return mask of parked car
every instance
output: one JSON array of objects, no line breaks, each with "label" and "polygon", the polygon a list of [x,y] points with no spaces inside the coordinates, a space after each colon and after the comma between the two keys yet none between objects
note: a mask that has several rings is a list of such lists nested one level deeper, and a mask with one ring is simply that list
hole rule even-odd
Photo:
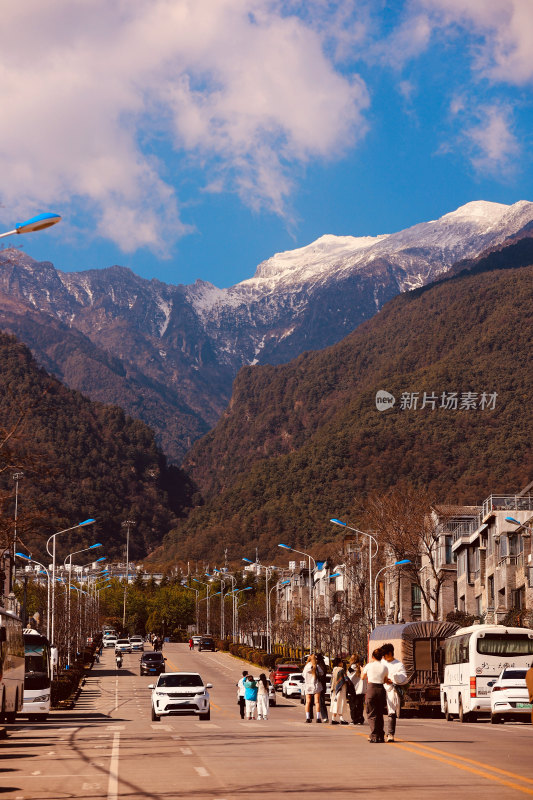
[{"label": "parked car", "polygon": [[205,684],[198,673],[169,673],[160,676],[156,684],[149,684],[152,690],[152,721],[159,721],[162,716],[176,715],[188,713],[192,713],[198,716],[200,720],[210,720],[210,698],[208,689],[213,687],[211,683]]},{"label": "parked car", "polygon": [[202,636],[198,644],[198,651],[207,650],[214,652],[216,651],[216,646],[215,641],[213,637],[207,636]]},{"label": "parked car", "polygon": [[525,719],[529,720],[532,709],[526,684],[525,677],[527,670],[523,668],[504,668],[497,680],[489,682],[491,689],[490,703],[491,707],[491,723],[496,724],[512,719]]},{"label": "parked car", "polygon": [[132,652],[132,647],[129,638],[117,639],[115,646],[115,652],[130,653]]},{"label": "parked car", "polygon": [[278,664],[270,674],[270,679],[276,690],[279,691],[283,683],[287,678],[289,674],[300,672],[301,668],[296,664]]},{"label": "parked car", "polygon": [[104,638],[103,643],[103,647],[106,648],[115,648],[116,642],[117,642],[117,638],[115,637],[109,636]]},{"label": "parked car", "polygon": [[130,642],[132,651],[144,651],[144,641],[142,637],[136,635],[131,637],[130,638]]},{"label": "parked car", "polygon": [[157,651],[158,652],[149,651],[151,652],[144,652],[140,660],[140,676],[149,674],[154,675],[159,675],[165,672],[165,661],[166,661],[161,652]]},{"label": "parked car", "polygon": [[282,684],[281,691],[283,697],[291,697],[295,696],[300,697],[303,691],[304,679],[302,673],[290,673]]},{"label": "parked car", "polygon": [[201,640],[202,636],[200,635],[194,635],[190,638],[192,638],[193,644],[195,647],[198,646]]}]

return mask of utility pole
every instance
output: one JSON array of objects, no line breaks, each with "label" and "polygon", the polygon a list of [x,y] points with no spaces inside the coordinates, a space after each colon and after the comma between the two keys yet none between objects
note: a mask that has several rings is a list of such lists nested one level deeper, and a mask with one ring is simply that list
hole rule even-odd
[{"label": "utility pole", "polygon": [[126,577],[124,589],[123,610],[123,633],[126,625],[126,615],[127,593],[129,578],[129,549],[130,527],[135,525],[135,521],[131,520],[127,520],[121,523],[121,527],[126,527],[127,532],[126,543]]},{"label": "utility pole", "polygon": [[12,591],[14,582],[15,564],[15,554],[17,551],[17,539],[18,537],[17,532],[18,510],[18,488],[19,482],[24,476],[24,472],[15,472],[12,477],[15,482],[15,501],[14,524],[13,544],[12,553],[10,560],[11,561],[10,570],[9,593]]}]

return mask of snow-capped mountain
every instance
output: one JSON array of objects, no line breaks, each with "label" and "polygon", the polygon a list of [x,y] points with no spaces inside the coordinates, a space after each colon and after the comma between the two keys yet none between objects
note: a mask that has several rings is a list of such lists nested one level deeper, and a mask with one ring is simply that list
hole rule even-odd
[{"label": "snow-capped mountain", "polygon": [[189,286],[174,286],[142,279],[123,266],[80,272],[60,272],[47,262],[37,262],[15,249],[0,252],[0,326],[27,342],[41,363],[64,382],[98,400],[117,403],[155,428],[168,455],[179,461],[194,440],[213,426],[229,401],[232,379],[244,364],[284,362],[309,349],[318,349],[335,343],[399,292],[422,286],[443,274],[459,259],[472,258],[518,234],[533,222],[533,202],[521,201],[511,206],[481,201],[470,203],[434,221],[422,223],[400,232],[371,237],[325,235],[305,247],[277,254],[258,266],[253,277],[225,290],[200,280]]}]

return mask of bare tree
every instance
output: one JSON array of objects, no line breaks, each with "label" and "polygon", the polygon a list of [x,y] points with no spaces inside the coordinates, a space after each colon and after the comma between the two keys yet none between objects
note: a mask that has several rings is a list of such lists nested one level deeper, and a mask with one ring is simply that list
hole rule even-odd
[{"label": "bare tree", "polygon": [[[441,546],[444,521],[443,513],[436,514],[434,501],[426,492],[409,485],[393,488],[384,494],[373,493],[366,499],[363,524],[368,524],[375,532],[379,542],[397,561],[408,559],[411,563],[403,567],[413,584],[420,588],[421,596],[431,618],[435,620],[439,619],[441,591],[442,586],[450,577],[450,571],[442,569]],[[420,568],[425,567],[424,573],[429,576],[429,580],[421,580]],[[400,605],[396,602],[396,614]]]}]

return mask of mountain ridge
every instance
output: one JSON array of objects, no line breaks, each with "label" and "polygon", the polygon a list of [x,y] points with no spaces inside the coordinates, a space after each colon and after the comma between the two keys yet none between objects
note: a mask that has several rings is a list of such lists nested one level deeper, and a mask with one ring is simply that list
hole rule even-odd
[{"label": "mountain ridge", "polygon": [[[71,387],[101,401],[113,401],[154,428],[162,447],[172,461],[181,462],[192,443],[210,430],[220,418],[231,397],[232,383],[241,367],[252,364],[285,363],[301,353],[330,346],[373,315],[397,293],[425,284],[443,275],[458,259],[476,257],[488,247],[497,247],[533,223],[533,203],[524,200],[509,206],[476,200],[434,221],[420,223],[403,231],[371,237],[338,237],[328,234],[300,249],[275,255],[258,265],[255,276],[225,290],[200,280],[189,286],[168,284],[139,277],[128,268],[117,265],[100,270],[61,272],[49,262],[37,262],[17,250],[0,251],[0,327],[24,339],[25,335],[37,360]],[[61,337],[65,340],[63,349],[46,341]],[[50,319],[51,332],[46,336],[46,317]]]}]

